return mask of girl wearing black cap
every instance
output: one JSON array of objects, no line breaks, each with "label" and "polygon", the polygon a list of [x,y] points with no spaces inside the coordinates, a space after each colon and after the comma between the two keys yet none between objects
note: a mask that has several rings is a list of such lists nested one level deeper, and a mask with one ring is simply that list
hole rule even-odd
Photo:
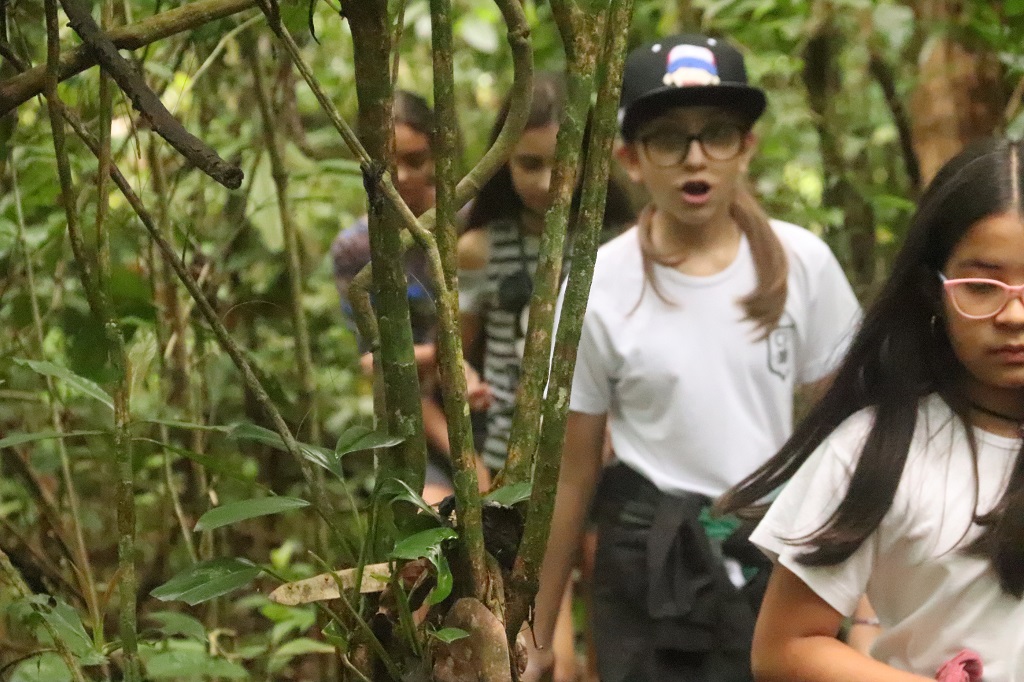
[{"label": "girl wearing black cap", "polygon": [[[838,263],[823,242],[802,228],[768,218],[747,187],[746,172],[757,141],[750,128],[766,107],[764,92],[748,85],[742,55],[723,41],[692,35],[671,37],[636,49],[626,61],[620,121],[624,143],[619,157],[632,179],[645,187],[651,199],[636,226],[600,249],[578,352],[556,510],[536,607],[535,634],[539,645],[548,644],[555,608],[597,483],[598,548],[594,573],[592,621],[601,680],[711,680],[725,682],[750,680],[750,641],[759,595],[758,552],[735,534],[736,524],[710,517],[711,501],[760,466],[784,443],[791,430],[794,389],[826,380],[841,355],[860,309]],[[600,474],[600,452],[607,427],[618,462]],[[546,664],[541,653],[531,665],[531,675]]]}]

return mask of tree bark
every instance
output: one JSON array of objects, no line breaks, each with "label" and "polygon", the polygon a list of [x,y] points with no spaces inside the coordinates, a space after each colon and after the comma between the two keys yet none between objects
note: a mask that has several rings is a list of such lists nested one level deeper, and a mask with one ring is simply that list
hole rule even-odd
[{"label": "tree bark", "polygon": [[383,466],[385,475],[400,478],[416,491],[423,487],[426,459],[426,444],[422,423],[419,383],[414,353],[403,253],[400,236],[401,226],[397,212],[378,188],[379,177],[393,169],[394,139],[392,106],[393,96],[390,75],[391,34],[386,0],[347,0],[341,7],[350,24],[354,43],[356,89],[359,105],[358,131],[361,142],[372,161],[370,168],[364,168],[364,183],[368,196],[368,218],[376,311],[380,340],[377,366],[383,377],[388,431],[406,439],[393,449],[394,458]]},{"label": "tree bark", "polygon": [[918,64],[919,78],[911,97],[914,147],[919,160],[922,180],[928,182],[943,164],[969,143],[988,136],[1001,129],[1004,123],[1003,116],[1009,96],[1005,70],[997,54],[984,46],[973,44],[952,29],[962,21],[965,10],[960,0],[912,0],[910,4],[921,30],[935,37],[925,42]]},{"label": "tree bark", "polygon": [[874,211],[869,201],[858,189],[854,176],[859,165],[846,158],[841,141],[851,133],[837,114],[837,102],[842,96],[842,77],[838,59],[842,51],[844,38],[834,21],[833,9],[827,2],[817,5],[817,27],[809,38],[804,51],[804,69],[802,75],[819,140],[824,179],[823,202],[825,206],[838,208],[842,213],[842,234],[847,241],[852,282],[857,292],[864,292],[873,284],[875,273],[875,236]]},{"label": "tree bark", "polygon": [[[207,23],[233,15],[256,6],[258,0],[198,0],[183,6],[151,17],[131,25],[111,29],[107,35],[118,49],[134,50],[179,33],[195,29]],[[46,79],[46,65],[39,65],[0,83],[0,117],[7,115],[22,103],[43,92]],[[65,51],[62,55],[58,69],[59,80],[63,81],[97,64],[97,56],[85,46]]]}]

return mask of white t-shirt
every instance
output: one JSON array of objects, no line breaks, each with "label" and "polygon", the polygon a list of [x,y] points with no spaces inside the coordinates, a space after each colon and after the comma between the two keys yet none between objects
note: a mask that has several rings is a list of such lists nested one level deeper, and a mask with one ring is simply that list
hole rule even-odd
[{"label": "white t-shirt", "polygon": [[[965,429],[942,399],[934,394],[922,400],[906,466],[893,503],[877,529],[846,562],[830,567],[806,567],[795,561],[807,548],[784,542],[816,531],[841,502],[873,419],[872,410],[859,411],[836,429],[806,462],[784,488],[750,539],[769,555],[802,579],[813,591],[842,615],[852,614],[862,593],[867,595],[884,629],[872,648],[873,657],[899,669],[932,678],[940,666],[967,647],[981,654],[985,682],[1024,682],[1024,602],[1004,593],[988,560],[961,552],[978,534],[980,528],[973,523],[976,481]],[[978,450],[978,512],[989,512],[1003,494],[1022,442],[974,429]]]},{"label": "white t-shirt", "polygon": [[635,226],[598,250],[593,283],[584,320],[569,407],[576,412],[609,415],[609,428],[616,457],[666,492],[689,491],[716,497],[745,477],[777,451],[791,433],[794,385],[812,382],[827,375],[844,353],[860,309],[842,270],[827,246],[808,230],[778,220],[771,223],[785,248],[789,265],[787,303],[779,325],[764,340],[738,301],[756,288],[756,275],[749,245],[744,237],[732,264],[710,277],[688,276],[671,268],[654,265],[654,277],[667,303],[644,280],[638,232]]}]

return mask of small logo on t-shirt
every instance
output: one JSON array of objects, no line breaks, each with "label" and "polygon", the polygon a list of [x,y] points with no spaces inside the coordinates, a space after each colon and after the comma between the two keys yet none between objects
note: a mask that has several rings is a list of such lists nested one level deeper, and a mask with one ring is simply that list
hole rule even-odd
[{"label": "small logo on t-shirt", "polygon": [[788,313],[784,313],[780,320],[778,325],[769,335],[767,339],[768,357],[768,366],[770,371],[782,379],[788,379],[793,371],[794,363],[796,327],[792,318]]}]

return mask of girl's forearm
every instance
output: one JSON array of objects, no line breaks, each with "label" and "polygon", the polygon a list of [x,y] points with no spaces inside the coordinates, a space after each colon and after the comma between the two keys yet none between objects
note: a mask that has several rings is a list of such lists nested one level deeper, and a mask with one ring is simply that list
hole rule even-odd
[{"label": "girl's forearm", "polygon": [[578,480],[568,481],[563,469],[556,500],[549,540],[540,575],[539,588],[535,603],[534,634],[538,646],[545,647],[551,644],[563,593],[573,567],[575,556],[581,541],[590,501],[596,482],[590,483]]},{"label": "girl's forearm", "polygon": [[605,416],[570,412],[567,424],[558,488],[547,547],[539,578],[539,589],[535,602],[534,635],[539,646],[546,647],[551,643],[562,598],[579,547],[590,506],[601,472],[600,454],[605,432]]},{"label": "girl's forearm", "polygon": [[753,655],[753,670],[756,682],[930,682],[930,678],[899,670],[864,655],[836,639],[825,636],[809,636],[772,644],[762,647],[755,644]]}]

